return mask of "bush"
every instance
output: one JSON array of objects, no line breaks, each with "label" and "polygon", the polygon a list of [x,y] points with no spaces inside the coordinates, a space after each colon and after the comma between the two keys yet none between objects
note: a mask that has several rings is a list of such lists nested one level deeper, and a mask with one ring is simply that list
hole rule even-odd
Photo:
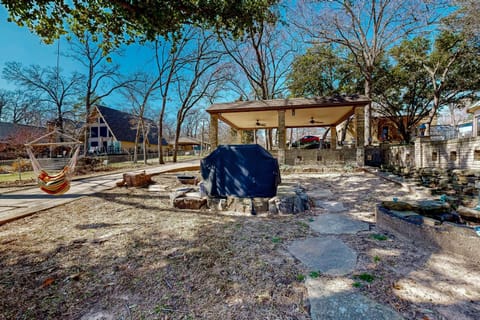
[{"label": "bush", "polygon": [[20,159],[12,163],[12,170],[15,172],[24,172],[33,170],[32,167],[30,160]]}]

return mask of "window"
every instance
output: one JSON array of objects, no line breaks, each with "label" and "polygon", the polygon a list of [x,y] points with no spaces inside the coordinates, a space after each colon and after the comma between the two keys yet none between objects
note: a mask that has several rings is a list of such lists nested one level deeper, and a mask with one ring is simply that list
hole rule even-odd
[{"label": "window", "polygon": [[387,126],[383,126],[381,136],[381,141],[388,141],[389,139],[389,127]]},{"label": "window", "polygon": [[100,137],[107,137],[107,127],[103,126],[101,126],[100,129]]},{"label": "window", "polygon": [[474,161],[480,161],[480,150],[474,150]]},{"label": "window", "polygon": [[477,134],[475,135],[480,136],[480,116],[477,116],[476,118],[476,122]]},{"label": "window", "polygon": [[98,127],[91,127],[90,130],[90,135],[93,139],[94,138],[98,137]]},{"label": "window", "polygon": [[455,151],[451,151],[450,154],[450,161],[456,161],[457,159],[457,152]]},{"label": "window", "polygon": [[435,150],[433,153],[432,151],[432,161],[435,162],[438,160],[438,154]]}]

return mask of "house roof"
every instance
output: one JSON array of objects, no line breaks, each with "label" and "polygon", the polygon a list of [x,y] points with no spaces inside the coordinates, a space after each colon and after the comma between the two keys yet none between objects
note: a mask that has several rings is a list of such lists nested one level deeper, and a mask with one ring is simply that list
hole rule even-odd
[{"label": "house roof", "polygon": [[20,144],[24,144],[30,141],[43,135],[47,132],[47,129],[42,127],[25,125],[12,123],[0,122],[0,143],[9,143],[13,138],[17,139],[16,143]]},{"label": "house roof", "polygon": [[[136,130],[135,122],[137,118],[135,115],[117,110],[112,108],[97,105],[96,108],[101,114],[117,140],[120,141],[135,142]],[[148,136],[148,139],[151,144],[156,144],[158,136],[158,129],[154,121],[150,119],[146,119],[147,123],[150,124],[150,128]],[[162,145],[167,145],[167,141],[162,137]]]},{"label": "house roof", "polygon": [[[197,139],[190,137],[179,137],[178,145],[201,145],[201,141],[200,141]],[[171,140],[167,143],[169,143],[169,145],[174,145],[175,141],[176,140]]]},{"label": "house roof", "polygon": [[467,112],[471,113],[475,113],[476,111],[480,109],[480,100],[470,106],[467,110]]},{"label": "house roof", "polygon": [[218,115],[219,119],[236,129],[247,129],[274,128],[278,127],[278,111],[283,110],[288,111],[285,115],[285,126],[290,128],[295,127],[323,127],[337,125],[345,120],[354,113],[355,107],[363,107],[371,102],[367,97],[360,95],[338,95],[329,97],[301,98],[295,98],[249,101],[240,101],[229,103],[220,103],[211,105],[206,111],[209,113]]}]

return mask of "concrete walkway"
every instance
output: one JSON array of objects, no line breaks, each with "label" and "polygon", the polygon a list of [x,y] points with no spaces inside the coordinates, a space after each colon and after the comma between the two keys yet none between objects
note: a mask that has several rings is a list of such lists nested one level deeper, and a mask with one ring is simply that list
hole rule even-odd
[{"label": "concrete walkway", "polygon": [[320,236],[301,240],[292,241],[287,250],[305,265],[310,272],[319,272],[321,277],[308,277],[306,281],[311,317],[316,320],[351,320],[355,319],[370,320],[397,320],[404,319],[390,307],[382,305],[354,290],[351,275],[355,272],[357,261],[357,253],[343,242],[338,236],[345,234],[355,234],[361,231],[369,231],[369,224],[356,220],[346,214],[338,213],[347,210],[342,203],[324,201],[316,199],[316,203],[323,209],[329,212],[325,214],[321,214],[309,222],[310,227],[317,232]]},{"label": "concrete walkway", "polygon": [[54,196],[46,194],[36,187],[8,193],[0,194],[0,225],[26,216],[31,215],[43,210],[51,208],[103,191],[114,188],[117,181],[122,180],[123,172],[141,172],[146,171],[147,174],[156,174],[177,171],[199,170],[200,164],[200,160],[193,160],[183,162],[160,165],[144,169],[119,172],[112,174],[103,175],[82,179],[72,181],[70,190],[65,194],[58,196]]}]

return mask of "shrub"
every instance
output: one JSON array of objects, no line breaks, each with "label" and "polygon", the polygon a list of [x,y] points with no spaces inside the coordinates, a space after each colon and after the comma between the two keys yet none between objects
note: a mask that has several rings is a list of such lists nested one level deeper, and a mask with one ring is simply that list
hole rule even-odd
[{"label": "shrub", "polygon": [[32,170],[32,166],[30,161],[23,159],[19,159],[15,161],[14,161],[11,166],[13,171],[16,172],[20,171],[21,172],[30,171]]}]

